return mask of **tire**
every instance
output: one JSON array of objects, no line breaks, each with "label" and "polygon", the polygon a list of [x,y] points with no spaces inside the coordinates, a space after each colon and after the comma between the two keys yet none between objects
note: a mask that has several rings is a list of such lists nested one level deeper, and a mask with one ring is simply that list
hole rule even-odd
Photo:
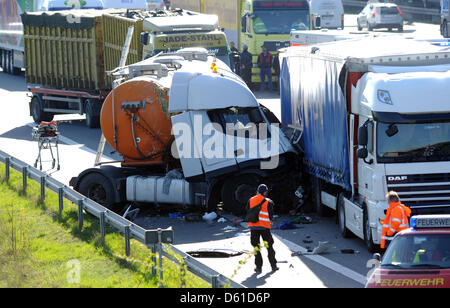
[{"label": "tire", "polygon": [[398,28],[398,32],[403,32],[403,25],[400,25]]},{"label": "tire", "polygon": [[77,192],[79,192],[88,198],[100,204],[108,209],[112,209],[115,204],[114,201],[114,188],[110,181],[104,176],[98,173],[89,173],[79,180]]},{"label": "tire", "polygon": [[367,26],[368,27],[368,31],[373,31],[373,27],[369,22]]},{"label": "tire", "polygon": [[99,104],[100,103],[96,101],[98,100],[87,99],[85,110],[86,114],[86,125],[90,128],[99,128],[100,126],[100,119],[99,112],[97,104]]},{"label": "tire", "polygon": [[443,24],[442,30],[442,34],[444,38],[448,38],[449,37],[448,30],[448,23],[445,21]]},{"label": "tire", "polygon": [[341,234],[343,238],[348,238],[352,237],[352,233],[347,229],[346,224],[345,209],[344,196],[343,194],[339,194],[338,198],[337,211],[337,216],[340,234]]},{"label": "tire", "polygon": [[227,179],[223,184],[221,194],[223,205],[224,210],[238,216],[245,214],[245,208],[249,199],[256,194],[257,188],[260,183],[260,179],[258,176],[248,175],[243,175],[239,176],[233,177]]},{"label": "tire", "polygon": [[34,122],[39,123],[43,121],[48,122],[53,120],[54,115],[50,113],[45,112],[44,113],[41,99],[38,96],[34,95],[31,101],[30,107],[30,111],[33,118]]},{"label": "tire", "polygon": [[8,51],[4,51],[4,62],[3,69],[4,67],[4,72],[8,74],[11,74],[11,70],[12,70],[11,66],[10,57],[10,52]]},{"label": "tire", "polygon": [[376,246],[373,242],[372,231],[370,227],[369,220],[368,211],[367,213],[367,209],[365,206],[363,216],[364,222],[363,220],[364,241],[369,252],[373,253],[377,251],[377,244]]},{"label": "tire", "polygon": [[360,24],[359,19],[357,22],[357,27],[358,31],[362,31],[363,29],[363,28]]}]

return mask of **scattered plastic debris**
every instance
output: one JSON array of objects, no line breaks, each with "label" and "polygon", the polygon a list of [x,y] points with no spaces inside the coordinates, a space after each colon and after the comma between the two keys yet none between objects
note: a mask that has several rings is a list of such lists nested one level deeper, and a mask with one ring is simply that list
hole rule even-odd
[{"label": "scattered plastic debris", "polygon": [[311,224],[312,222],[312,218],[308,216],[302,215],[301,215],[290,221],[290,222],[294,224]]},{"label": "scattered plastic debris", "polygon": [[185,221],[193,222],[197,222],[202,221],[202,215],[198,213],[189,213],[184,216]]},{"label": "scattered plastic debris", "polygon": [[173,219],[182,218],[183,216],[181,213],[177,212],[175,213],[169,213],[169,218]]},{"label": "scattered plastic debris", "polygon": [[208,222],[212,222],[213,220],[217,218],[217,214],[214,212],[210,212],[212,213],[206,213],[206,214],[202,216],[202,219]]},{"label": "scattered plastic debris", "polygon": [[309,249],[305,252],[300,251],[298,252],[294,252],[291,254],[292,256],[311,255],[318,255],[327,253],[328,249],[328,242],[319,242],[319,245],[315,248],[313,250]]},{"label": "scattered plastic debris", "polygon": [[341,253],[344,254],[357,254],[360,252],[352,249],[341,249]]},{"label": "scattered plastic debris", "polygon": [[282,230],[295,229],[299,228],[296,225],[291,222],[287,220],[284,220],[282,224],[279,225],[275,228]]},{"label": "scattered plastic debris", "polygon": [[244,236],[250,236],[250,232],[239,232],[235,234],[235,237]]},{"label": "scattered plastic debris", "polygon": [[237,228],[229,225],[223,228],[222,227],[222,231],[235,231],[239,229]]}]

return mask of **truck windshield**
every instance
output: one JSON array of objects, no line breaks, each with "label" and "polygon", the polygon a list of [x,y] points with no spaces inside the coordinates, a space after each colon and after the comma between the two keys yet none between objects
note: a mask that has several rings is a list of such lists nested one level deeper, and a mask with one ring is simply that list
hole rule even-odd
[{"label": "truck windshield", "polygon": [[383,258],[381,265],[382,268],[421,269],[433,269],[450,268],[450,234],[413,234],[407,235],[397,236],[390,244]]},{"label": "truck windshield", "polygon": [[309,10],[256,10],[254,13],[255,17],[253,20],[253,27],[255,34],[289,34],[293,30],[308,30],[310,25],[309,18]]},{"label": "truck windshield", "polygon": [[382,163],[422,162],[429,161],[450,161],[450,122],[440,122],[438,123],[430,123],[398,124],[378,123],[377,134],[377,162]]}]

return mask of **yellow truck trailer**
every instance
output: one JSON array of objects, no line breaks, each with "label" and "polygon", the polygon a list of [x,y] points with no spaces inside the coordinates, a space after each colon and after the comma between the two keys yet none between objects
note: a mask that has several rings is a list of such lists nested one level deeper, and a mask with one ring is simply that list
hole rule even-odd
[{"label": "yellow truck trailer", "polygon": [[111,10],[74,10],[66,11],[23,13],[22,18],[24,29],[24,45],[26,69],[26,80],[29,91],[33,94],[30,104],[30,114],[36,122],[52,120],[55,114],[86,114],[86,124],[90,127],[98,127],[101,108],[104,100],[112,88],[112,78],[106,73],[116,68],[119,64],[129,27],[133,25],[134,29],[126,65],[135,63],[161,52],[173,52],[178,49],[190,47],[203,47],[229,63],[229,50],[225,34],[218,29],[217,17],[181,10],[159,11],[155,12],[140,10]]},{"label": "yellow truck trailer", "polygon": [[[293,30],[310,30],[311,24],[309,2],[306,0],[195,0],[172,0],[171,3],[172,8],[180,8],[210,14],[216,14],[219,19],[219,24],[224,30],[229,41],[234,41],[241,52],[244,44],[248,46],[248,50],[253,56],[254,67],[252,71],[252,82],[260,82],[259,71],[256,65],[258,53],[261,53],[261,45],[266,45],[271,53],[276,54],[280,48],[288,47],[290,43],[290,32]],[[278,77],[274,76],[274,80]]]}]

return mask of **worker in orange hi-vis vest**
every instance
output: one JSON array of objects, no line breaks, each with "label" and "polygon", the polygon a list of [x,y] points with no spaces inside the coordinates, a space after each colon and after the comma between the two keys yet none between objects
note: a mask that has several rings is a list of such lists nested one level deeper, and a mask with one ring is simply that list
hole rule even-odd
[{"label": "worker in orange hi-vis vest", "polygon": [[386,196],[387,200],[388,198],[389,205],[383,225],[381,243],[380,247],[384,249],[388,247],[395,234],[401,231],[409,228],[409,219],[411,215],[411,209],[406,206],[400,203],[400,199],[397,193],[391,190]]},{"label": "worker in orange hi-vis vest", "polygon": [[249,200],[247,207],[249,209],[262,205],[258,216],[259,220],[256,222],[247,222],[251,232],[251,244],[255,249],[255,266],[256,264],[255,272],[260,273],[262,272],[263,258],[262,260],[261,251],[260,238],[267,243],[268,254],[268,258],[272,268],[272,271],[276,271],[280,268],[277,267],[277,261],[275,257],[275,251],[273,248],[274,241],[271,232],[271,221],[273,217],[273,201],[267,198],[268,192],[268,187],[264,184],[260,184],[257,190],[257,194]]}]

